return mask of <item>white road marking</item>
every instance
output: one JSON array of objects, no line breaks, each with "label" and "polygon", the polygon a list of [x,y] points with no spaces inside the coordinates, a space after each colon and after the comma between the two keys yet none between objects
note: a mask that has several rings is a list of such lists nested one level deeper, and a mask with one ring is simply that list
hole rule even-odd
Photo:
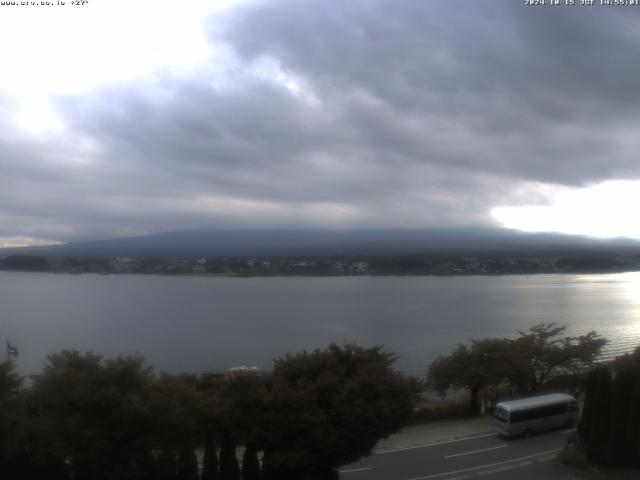
[{"label": "white road marking", "polygon": [[481,449],[466,452],[448,455],[444,456],[445,459],[451,458],[468,455],[489,451],[501,448],[504,448],[508,446],[508,444],[503,444],[498,446]]},{"label": "white road marking", "polygon": [[413,446],[379,451],[373,453],[377,455],[409,450],[429,447],[441,445],[454,443],[464,441],[493,436],[497,436],[498,434],[494,432],[490,433],[456,439]]},{"label": "white road marking", "polygon": [[497,473],[509,470],[516,468],[516,466],[512,465],[509,465],[505,466],[489,470],[478,472],[478,475],[482,476],[484,475]]},{"label": "white road marking", "polygon": [[554,458],[553,454],[552,456],[544,457],[536,460],[536,462],[540,463],[552,460],[554,459]]},{"label": "white road marking", "polygon": [[352,473],[356,472],[369,471],[373,469],[370,467],[361,467],[363,468],[358,468],[342,470],[339,470],[339,473]]},{"label": "white road marking", "polygon": [[556,453],[562,449],[555,449],[553,450],[545,451],[530,455],[516,458],[495,463],[466,468],[464,469],[453,471],[435,474],[419,477],[414,477],[407,480],[423,480],[461,473],[488,468],[500,465],[517,462],[531,458]]}]

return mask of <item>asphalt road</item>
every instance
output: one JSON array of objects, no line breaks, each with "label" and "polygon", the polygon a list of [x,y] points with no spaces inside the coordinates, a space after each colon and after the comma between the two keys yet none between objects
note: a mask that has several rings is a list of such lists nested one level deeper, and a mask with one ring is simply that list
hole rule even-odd
[{"label": "asphalt road", "polygon": [[356,463],[342,468],[339,475],[342,480],[460,480],[472,478],[494,479],[513,478],[525,479],[539,477],[534,472],[543,463],[553,460],[574,429],[569,430],[558,430],[537,434],[528,439],[520,438],[506,439],[494,433],[487,433],[456,440],[436,443],[428,445],[379,452]]}]

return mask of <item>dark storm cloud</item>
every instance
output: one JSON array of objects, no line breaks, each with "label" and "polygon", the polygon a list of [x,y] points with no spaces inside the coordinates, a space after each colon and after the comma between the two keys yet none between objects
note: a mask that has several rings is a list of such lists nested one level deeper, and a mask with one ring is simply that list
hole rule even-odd
[{"label": "dark storm cloud", "polygon": [[[19,233],[62,240],[208,226],[439,226],[487,224],[492,205],[523,199],[515,188],[527,182],[573,185],[640,176],[635,125],[640,109],[637,80],[640,74],[640,9],[609,9],[601,7],[526,7],[514,1],[412,1],[352,0],[348,1],[272,0],[249,3],[210,23],[211,43],[226,45],[233,63],[226,71],[211,67],[190,78],[161,75],[154,81],[101,89],[84,96],[58,98],[55,105],[73,136],[36,142],[10,125],[8,117],[0,117],[2,236],[32,225]],[[533,191],[524,200],[540,200]]]},{"label": "dark storm cloud", "polygon": [[[411,156],[415,158],[421,153],[427,161],[519,175],[542,180],[575,183],[615,175],[638,174],[638,164],[631,155],[614,155],[620,141],[628,140],[639,109],[637,80],[640,73],[640,9],[617,10],[600,7],[523,7],[522,2],[504,1],[390,2],[369,0],[342,2],[329,8],[325,2],[291,1],[261,2],[238,15],[227,33],[235,39],[235,46],[247,60],[268,54],[280,59],[284,65],[307,76],[321,92],[334,100],[335,95],[363,91],[372,96],[388,111],[385,117],[369,117],[362,127],[372,132],[381,129],[399,142],[381,145],[399,152],[414,147]],[[422,135],[393,135],[394,121],[411,118],[425,126]]]}]

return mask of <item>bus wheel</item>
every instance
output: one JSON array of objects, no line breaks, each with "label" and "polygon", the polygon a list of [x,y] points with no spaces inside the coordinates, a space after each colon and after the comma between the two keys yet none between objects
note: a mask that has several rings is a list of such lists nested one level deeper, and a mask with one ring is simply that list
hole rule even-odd
[{"label": "bus wheel", "polygon": [[526,429],[524,432],[524,438],[529,438],[531,437],[533,433],[532,429]]}]

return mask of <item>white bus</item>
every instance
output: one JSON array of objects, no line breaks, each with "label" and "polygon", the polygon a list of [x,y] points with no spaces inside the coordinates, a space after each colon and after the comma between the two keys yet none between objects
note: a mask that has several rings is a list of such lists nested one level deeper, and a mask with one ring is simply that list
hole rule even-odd
[{"label": "white bus", "polygon": [[523,435],[529,438],[534,432],[562,427],[570,428],[577,424],[579,414],[577,401],[573,396],[556,393],[502,402],[498,403],[495,408],[493,422],[493,429],[504,436],[512,436]]}]

